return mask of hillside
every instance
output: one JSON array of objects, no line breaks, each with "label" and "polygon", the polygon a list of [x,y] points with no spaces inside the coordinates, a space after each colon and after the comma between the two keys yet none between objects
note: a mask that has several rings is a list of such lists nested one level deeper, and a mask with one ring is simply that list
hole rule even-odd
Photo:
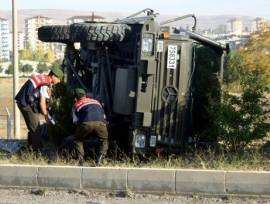
[{"label": "hillside", "polygon": [[[45,9],[43,10],[18,10],[18,29],[24,32],[24,23],[25,19],[39,15],[53,19],[54,24],[62,24],[60,25],[66,24],[67,19],[74,16],[83,15],[92,15],[92,11],[86,12],[87,11],[69,10],[61,10]],[[230,15],[210,16],[196,16],[197,20],[197,29],[214,28],[221,24],[226,24],[227,21],[233,18],[240,18],[243,22],[243,28],[247,27],[251,29],[252,20],[258,16],[234,16]],[[109,21],[113,21],[117,19],[121,19],[131,15],[130,13],[110,12],[97,11],[93,11],[95,15],[106,17]],[[10,30],[12,30],[12,11],[4,10],[0,10],[0,18],[9,19],[10,26]],[[178,15],[160,15],[155,19],[159,22],[162,22],[168,20],[181,16],[186,15],[186,13],[181,13]],[[194,22],[192,18],[191,18],[171,23],[171,25],[175,26],[179,26],[186,27],[188,23],[191,27]],[[133,12],[136,13],[137,11]]]}]

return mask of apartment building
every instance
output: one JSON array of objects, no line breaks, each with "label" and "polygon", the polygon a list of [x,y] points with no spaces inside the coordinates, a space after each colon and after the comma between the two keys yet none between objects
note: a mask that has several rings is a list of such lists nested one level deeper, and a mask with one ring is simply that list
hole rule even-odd
[{"label": "apartment building", "polygon": [[1,60],[5,59],[10,60],[9,45],[9,21],[8,19],[0,18],[0,60]]},{"label": "apartment building", "polygon": [[243,26],[242,20],[235,18],[236,19],[232,19],[228,21],[227,22],[226,27],[227,25],[226,31],[227,33],[239,35],[242,34]]},{"label": "apartment building", "polygon": [[93,15],[85,16],[74,16],[70,18],[67,19],[67,24],[69,25],[75,23],[79,23],[87,21],[103,22],[107,22],[107,19],[103,17],[94,15],[94,13],[91,14]]},{"label": "apartment building", "polygon": [[[56,60],[62,59],[64,56],[65,44],[61,43],[46,43],[39,40],[38,39],[38,28],[45,25],[52,25],[53,23],[53,19],[42,16],[35,16],[30,18],[25,19],[25,41],[26,46],[31,44],[32,49],[35,51],[40,51],[46,53],[50,47],[50,49],[52,49],[55,59]],[[88,21],[105,22],[108,20],[100,16],[97,16],[92,13],[92,15],[88,16],[74,16],[68,19],[67,20],[67,24],[69,24]],[[75,47],[77,43],[76,42]]]},{"label": "apartment building", "polygon": [[256,18],[252,20],[252,30],[250,31],[254,32],[259,31],[261,29],[266,29],[268,25],[268,21],[264,19],[260,18]]},{"label": "apartment building", "polygon": [[[25,49],[25,33],[21,31],[18,31],[17,40],[18,47],[18,51],[23,51],[21,50]],[[13,49],[13,32],[10,32],[9,35],[9,49],[12,53]]]},{"label": "apartment building", "polygon": [[49,48],[49,43],[45,43],[41,41],[38,40],[38,28],[42,26],[48,25],[52,25],[53,20],[50,18],[45,17],[41,16],[36,16],[29,18],[25,19],[25,36],[26,46],[32,45],[31,46],[34,51],[40,51],[47,52],[47,51]]}]

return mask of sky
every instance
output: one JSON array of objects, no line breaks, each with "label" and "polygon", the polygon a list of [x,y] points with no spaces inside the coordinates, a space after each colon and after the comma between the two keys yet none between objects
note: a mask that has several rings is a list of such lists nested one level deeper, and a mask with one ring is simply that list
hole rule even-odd
[{"label": "sky", "polygon": [[177,15],[182,16],[188,14],[195,14],[195,16],[231,15],[235,15],[259,17],[270,20],[270,0],[129,0],[131,1],[123,0],[0,0],[1,3],[0,10],[12,10],[12,1],[17,2],[17,10],[34,9],[57,9],[70,10],[95,11],[101,11],[120,12],[133,14],[147,8],[153,9],[155,13],[159,13],[161,15]]}]

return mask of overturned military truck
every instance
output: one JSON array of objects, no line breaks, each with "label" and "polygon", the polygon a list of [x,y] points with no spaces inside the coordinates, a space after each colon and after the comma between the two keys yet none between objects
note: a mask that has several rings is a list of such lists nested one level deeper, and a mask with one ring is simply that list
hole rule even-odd
[{"label": "overturned military truck", "polygon": [[[193,140],[194,136],[208,126],[209,120],[205,108],[208,103],[208,94],[210,94],[220,101],[221,87],[219,78],[222,74],[224,53],[229,51],[229,46],[221,44],[200,35],[196,34],[196,17],[192,15],[187,15],[160,23],[155,22],[156,15],[152,9],[145,9],[124,19],[103,23],[92,21],[67,25],[42,26],[38,30],[39,40],[46,42],[60,42],[66,44],[65,63],[66,63],[67,85],[71,88],[78,86],[82,87],[87,91],[87,95],[100,101],[104,106],[109,123],[110,140],[117,142],[120,147],[126,148],[133,153],[144,153],[168,151],[178,152],[189,142]],[[182,32],[165,25],[191,16],[194,20],[192,31]],[[138,15],[146,12],[145,16]],[[79,42],[79,48],[75,48]]]}]

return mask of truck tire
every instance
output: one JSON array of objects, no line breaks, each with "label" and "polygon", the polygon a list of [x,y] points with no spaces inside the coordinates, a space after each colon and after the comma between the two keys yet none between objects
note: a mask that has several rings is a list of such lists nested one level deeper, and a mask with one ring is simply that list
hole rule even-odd
[{"label": "truck tire", "polygon": [[105,23],[75,23],[70,26],[70,28],[72,41],[77,42],[119,42],[128,41],[130,37],[131,33],[131,27],[125,24]]},{"label": "truck tire", "polygon": [[67,43],[71,42],[70,39],[70,26],[68,25],[52,25],[50,26],[43,26],[38,28],[38,39],[44,42],[56,42]]}]

